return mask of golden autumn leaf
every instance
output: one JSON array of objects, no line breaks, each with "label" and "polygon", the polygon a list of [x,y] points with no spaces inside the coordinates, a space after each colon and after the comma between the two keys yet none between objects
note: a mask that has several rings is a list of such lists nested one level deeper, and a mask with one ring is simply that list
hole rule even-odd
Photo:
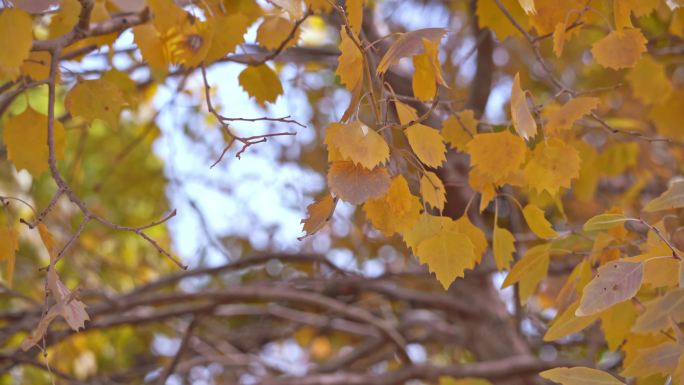
[{"label": "golden autumn leaf", "polygon": [[333,148],[337,150],[343,160],[349,160],[368,169],[372,169],[376,166],[385,163],[389,157],[389,147],[383,138],[378,133],[361,122],[357,120],[347,124],[333,123],[327,128],[325,142],[329,149]]},{"label": "golden autumn leaf", "polygon": [[531,189],[535,190],[539,193],[545,191],[553,196],[562,188],[570,188],[572,180],[579,176],[580,164],[581,160],[577,151],[574,147],[558,139],[553,138],[543,143],[539,143],[532,153],[531,159],[524,168],[525,177]]},{"label": "golden autumn leaf", "polygon": [[632,89],[632,95],[647,104],[658,104],[667,101],[673,91],[672,85],[666,73],[664,64],[657,61],[650,55],[644,55],[629,72],[626,77]]},{"label": "golden autumn leaf", "polygon": [[646,53],[646,45],[647,41],[639,28],[631,28],[612,32],[597,42],[593,44],[591,51],[594,57],[599,64],[604,67],[614,69],[630,68],[634,67],[645,51]]},{"label": "golden autumn leaf", "polygon": [[626,377],[647,377],[656,374],[666,375],[673,372],[677,366],[679,359],[684,351],[684,346],[674,342],[665,342],[665,343],[649,348],[639,350],[635,358],[620,374]]},{"label": "golden autumn leaf", "polygon": [[591,368],[583,367],[560,367],[541,372],[539,376],[563,385],[623,385],[625,384],[611,375],[603,371]]},{"label": "golden autumn leaf", "polygon": [[278,97],[283,93],[282,85],[278,76],[268,65],[262,64],[257,66],[248,66],[239,74],[239,81],[242,88],[262,106],[267,102],[274,103]]},{"label": "golden autumn leaf", "polygon": [[558,237],[558,235],[551,225],[546,219],[544,215],[544,211],[535,205],[529,204],[523,208],[523,215],[529,227],[538,237],[546,239]]},{"label": "golden autumn leaf", "polygon": [[20,9],[14,8],[5,8],[0,15],[0,50],[0,79],[5,78],[12,80],[16,78],[20,73],[20,68],[25,59],[29,57],[31,50],[33,39],[33,28],[31,16],[26,12]]},{"label": "golden autumn leaf", "polygon": [[100,119],[107,123],[111,128],[118,127],[119,115],[125,103],[123,95],[120,89],[113,83],[104,79],[97,79],[95,80],[85,80],[81,81],[74,86],[65,97],[65,106],[74,117],[81,117],[90,123],[95,119]]},{"label": "golden autumn leaf", "polygon": [[674,209],[684,207],[684,181],[676,181],[671,184],[671,186],[659,196],[649,202],[644,206],[643,210],[647,212],[651,212]]},{"label": "golden autumn leaf", "polygon": [[0,226],[0,261],[5,261],[6,265],[5,274],[5,281],[7,282],[7,286],[11,288],[13,285],[13,280],[16,257],[16,252],[18,249],[18,236],[17,232],[14,228],[6,226]]},{"label": "golden autumn leaf", "polygon": [[536,13],[529,16],[531,26],[534,27],[539,35],[544,35],[553,33],[556,25],[561,22],[566,22],[570,23],[575,20],[586,4],[581,0],[568,0],[559,2],[552,0],[535,0],[535,5]]},{"label": "golden autumn leaf", "polygon": [[464,151],[468,142],[472,139],[477,132],[477,128],[478,122],[472,110],[463,110],[452,115],[443,122],[441,133],[445,140],[452,148],[460,151]]},{"label": "golden autumn leaf", "polygon": [[524,139],[528,140],[534,137],[537,133],[537,124],[529,108],[525,92],[521,87],[519,73],[516,73],[512,87],[510,103],[512,122],[517,133]]},{"label": "golden autumn leaf", "polygon": [[426,203],[437,210],[443,211],[446,200],[446,190],[444,185],[440,178],[434,173],[426,170],[420,181],[420,193]]},{"label": "golden autumn leaf", "polygon": [[214,27],[214,29],[205,59],[208,64],[226,56],[227,54],[235,51],[236,47],[244,42],[244,34],[246,33],[250,23],[246,16],[239,14],[233,15],[219,15],[210,20]]},{"label": "golden autumn leaf", "polygon": [[49,71],[51,56],[48,52],[39,52],[33,51],[26,60],[22,63],[20,70],[22,75],[27,76],[34,80],[40,80],[47,79],[49,75]]},{"label": "golden autumn leaf", "polygon": [[464,234],[453,231],[445,231],[424,240],[418,245],[416,254],[422,263],[427,265],[430,271],[435,274],[438,280],[446,290],[456,278],[463,277],[465,270],[475,267],[474,247],[469,237]]},{"label": "golden autumn leaf", "polygon": [[469,237],[474,247],[474,254],[475,264],[480,263],[488,247],[487,238],[482,230],[471,222],[467,215],[465,214],[458,219],[452,222],[449,226],[450,229],[460,233],[462,233]]},{"label": "golden autumn leaf", "polygon": [[446,32],[445,28],[426,28],[401,34],[401,35],[390,47],[381,60],[377,67],[377,74],[385,73],[391,66],[395,64],[402,58],[409,57],[424,51],[424,47],[423,38],[438,44]]},{"label": "golden autumn leaf", "polygon": [[432,128],[422,124],[415,124],[405,129],[404,132],[413,151],[421,162],[431,167],[439,167],[446,159],[446,149],[442,137],[438,131]]},{"label": "golden autumn leaf", "polygon": [[[294,29],[294,22],[282,15],[269,15],[271,16],[266,16],[257,31],[257,42],[266,49],[274,50],[280,47],[288,36],[290,31]],[[296,44],[298,40],[299,30],[295,33],[295,37],[291,39],[285,44],[285,48],[288,48]]]},{"label": "golden autumn leaf", "polygon": [[412,107],[398,101],[395,101],[394,103],[400,123],[403,125],[405,125],[418,120],[418,116],[416,110]]},{"label": "golden autumn leaf", "polygon": [[511,232],[506,229],[495,226],[492,235],[492,250],[495,263],[499,271],[508,269],[513,259],[513,254],[515,251],[515,238]]},{"label": "golden autumn leaf", "polygon": [[335,74],[340,77],[340,82],[350,91],[355,89],[359,83],[363,81],[364,57],[359,49],[342,27],[340,34],[341,39],[339,46],[340,53],[338,65]]},{"label": "golden autumn leaf", "polygon": [[[508,37],[521,35],[520,31],[508,20],[495,1],[487,0],[477,0],[476,12],[478,23],[481,29],[488,28],[492,30],[497,38],[501,41],[505,41]],[[501,0],[502,4],[520,25],[525,30],[529,30],[529,19],[520,5],[517,0]]]},{"label": "golden autumn leaf", "polygon": [[324,227],[328,223],[332,216],[338,200],[337,198],[333,198],[330,194],[326,194],[325,196],[309,205],[307,208],[307,218],[301,220],[305,234],[305,235],[299,238],[299,240],[314,234]]},{"label": "golden autumn leaf", "polygon": [[365,0],[347,0],[346,3],[346,8],[348,19],[350,25],[349,26],[354,32],[357,36],[361,32],[363,20],[363,11]]},{"label": "golden autumn leaf", "polygon": [[545,127],[546,132],[550,134],[557,134],[567,130],[571,129],[574,122],[583,116],[591,113],[592,110],[598,107],[600,99],[593,97],[578,97],[570,100],[549,116],[549,119]]},{"label": "golden autumn leaf", "polygon": [[595,314],[587,316],[576,316],[575,313],[579,305],[579,301],[577,301],[555,317],[550,326],[543,337],[543,341],[554,341],[572,334],[580,332],[593,323],[599,318],[599,314]]},{"label": "golden autumn leaf", "polygon": [[508,177],[512,174],[519,170],[525,160],[526,152],[527,148],[523,140],[518,136],[513,134],[508,131],[504,131],[497,133],[486,133],[477,135],[467,144],[466,149],[471,158],[471,165],[477,169],[482,177],[486,178],[492,183],[496,183]]},{"label": "golden autumn leaf", "polygon": [[609,349],[616,352],[630,332],[631,327],[633,326],[638,314],[636,309],[633,303],[629,301],[625,301],[615,305],[599,314],[601,321],[601,329],[603,333]]},{"label": "golden autumn leaf", "polygon": [[537,286],[546,276],[548,270],[550,255],[550,244],[541,244],[528,249],[524,256],[515,264],[506,277],[502,285],[502,289],[517,283],[519,284],[519,295],[521,304],[525,304],[527,300],[534,292]]},{"label": "golden autumn leaf", "polygon": [[589,232],[594,231],[608,230],[622,224],[628,220],[623,214],[607,213],[603,213],[595,216],[586,221],[583,227],[583,231]]},{"label": "golden autumn leaf", "polygon": [[168,64],[164,53],[163,42],[160,35],[152,24],[143,24],[133,28],[134,41],[139,49],[144,61],[148,63],[153,68],[158,70],[165,69]]},{"label": "golden autumn leaf", "polygon": [[576,312],[577,316],[584,316],[598,313],[609,308],[618,303],[630,299],[635,296],[642,284],[643,278],[644,267],[642,263],[619,260],[610,262],[600,267],[595,277],[584,289],[580,305]]},{"label": "golden autumn leaf", "polygon": [[402,233],[403,242],[416,254],[418,245],[424,240],[445,231],[455,230],[459,232],[463,232],[452,228],[455,225],[453,219],[443,216],[436,216],[425,213],[421,215],[417,222],[409,230]]},{"label": "golden autumn leaf", "polygon": [[[47,116],[39,113],[28,106],[24,112],[9,119],[6,124],[3,135],[3,141],[7,145],[8,157],[18,170],[25,169],[35,177],[39,176],[48,169],[48,162],[49,150],[47,142],[47,129],[48,121]],[[59,121],[54,121],[55,159],[63,159],[65,144],[65,129]]]},{"label": "golden autumn leaf", "polygon": [[66,34],[67,33],[72,30],[77,23],[81,8],[78,0],[61,0],[59,11],[50,19],[50,23],[48,27],[48,36],[51,38],[56,38]]},{"label": "golden autumn leaf", "polygon": [[568,35],[566,31],[568,25],[564,22],[558,22],[554,28],[553,37],[552,35],[553,41],[553,51],[557,58],[562,55]]},{"label": "golden autumn leaf", "polygon": [[420,200],[410,192],[408,185],[404,177],[400,175],[392,179],[392,181],[387,193],[380,197],[368,199],[363,208],[367,218],[372,223],[374,227],[383,232],[385,235],[390,236],[397,232],[402,233],[409,232],[419,220],[421,207]]},{"label": "golden autumn leaf", "polygon": [[385,167],[377,167],[372,170],[356,165],[352,162],[348,161],[338,161],[331,164],[327,177],[328,185],[333,193],[341,199],[352,204],[359,204],[363,203],[369,199],[381,196],[389,189],[391,182],[390,176]]},{"label": "golden autumn leaf", "polygon": [[415,70],[412,80],[412,87],[414,95],[421,101],[428,101],[434,98],[437,90],[436,73],[431,58],[426,54],[413,55],[413,63]]}]

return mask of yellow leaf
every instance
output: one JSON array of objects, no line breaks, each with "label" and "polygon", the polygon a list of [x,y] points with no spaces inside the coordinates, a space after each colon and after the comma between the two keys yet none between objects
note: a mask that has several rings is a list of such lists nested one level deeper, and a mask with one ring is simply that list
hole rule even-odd
[{"label": "yellow leaf", "polygon": [[486,133],[476,135],[467,145],[467,151],[470,155],[471,159],[471,165],[476,168],[482,177],[487,179],[490,183],[496,183],[507,178],[519,170],[525,159],[526,151],[526,147],[524,141],[518,136],[513,134],[508,131],[503,131],[498,133]]},{"label": "yellow leaf", "polygon": [[445,231],[424,240],[418,245],[417,254],[421,263],[427,264],[430,272],[435,273],[438,280],[446,290],[456,278],[463,277],[465,269],[471,269],[475,266],[474,255],[474,247],[469,237],[464,234],[453,231]]},{"label": "yellow leaf", "polygon": [[2,226],[0,229],[0,261],[6,261],[7,265],[6,272],[6,278],[7,286],[11,288],[13,284],[14,266],[15,266],[16,252],[18,249],[18,235],[15,229],[7,226]]},{"label": "yellow leaf", "polygon": [[642,285],[644,268],[642,263],[620,260],[616,260],[608,263],[600,267],[597,272],[596,277],[584,288],[580,305],[576,312],[577,316],[584,316],[598,313],[620,302],[625,301],[634,297]]},{"label": "yellow leaf", "polygon": [[[278,15],[273,15],[269,16],[266,16],[257,31],[257,42],[263,47],[267,49],[274,50],[280,47],[294,27],[295,23],[284,16]],[[289,48],[297,43],[299,36],[299,28],[294,37],[286,43],[285,48]]]},{"label": "yellow leaf", "polygon": [[612,32],[602,39],[593,44],[591,52],[596,60],[601,66],[617,70],[617,69],[634,67],[641,57],[642,53],[646,52],[646,39],[638,28],[632,28]]},{"label": "yellow leaf", "polygon": [[632,89],[632,93],[636,98],[640,99],[647,104],[657,104],[665,102],[670,96],[673,91],[672,85],[665,71],[665,66],[647,55],[642,57],[637,63],[635,67],[628,73],[626,77]]},{"label": "yellow leaf", "polygon": [[564,385],[624,385],[624,383],[607,373],[600,370],[584,367],[560,367],[544,371],[539,374],[542,377],[557,383]]},{"label": "yellow leaf", "polygon": [[148,5],[153,15],[152,21],[155,27],[160,33],[165,34],[169,31],[187,22],[188,18],[190,15],[177,5],[174,0],[147,0]]},{"label": "yellow leaf", "polygon": [[438,84],[447,87],[446,81],[442,77],[441,65],[439,59],[439,43],[426,38],[422,39],[425,54],[429,57],[431,62],[433,66],[435,76],[435,80]]},{"label": "yellow leaf", "polygon": [[[9,118],[6,124],[3,135],[3,139],[7,147],[8,157],[14,164],[17,170],[24,169],[28,170],[34,177],[40,176],[44,171],[48,169],[48,159],[49,151],[47,141],[47,116],[41,114],[28,107],[22,114]],[[59,121],[54,121],[54,128],[55,152],[56,159],[63,159],[65,144],[65,129]]]},{"label": "yellow leaf", "polygon": [[555,237],[558,235],[544,216],[544,211],[538,207],[532,204],[527,204],[523,210],[523,215],[527,223],[530,228],[538,237],[546,239]]},{"label": "yellow leaf", "polygon": [[474,252],[475,264],[480,263],[488,247],[487,239],[483,231],[471,222],[466,214],[465,214],[455,221],[453,221],[449,227],[450,229],[468,236],[473,244],[474,248]]},{"label": "yellow leaf", "polygon": [[644,206],[643,211],[652,212],[680,208],[684,207],[684,180],[679,180],[672,183],[670,187],[658,197],[649,202]]},{"label": "yellow leaf", "polygon": [[361,32],[363,20],[363,11],[365,0],[346,0],[346,8],[349,22],[349,26],[354,32],[358,36]]},{"label": "yellow leaf", "polygon": [[548,0],[535,0],[536,13],[529,17],[531,25],[534,27],[539,35],[544,35],[553,33],[557,24],[562,22],[572,23],[584,8],[585,4],[583,0],[566,0],[562,1]]},{"label": "yellow leaf", "polygon": [[403,126],[411,122],[418,120],[418,116],[416,110],[412,107],[398,101],[394,102],[400,122]]},{"label": "yellow leaf", "polygon": [[380,167],[370,170],[361,166],[356,166],[353,162],[347,161],[340,161],[331,163],[327,178],[328,185],[333,193],[344,201],[354,204],[360,204],[371,198],[382,196],[389,189],[391,182],[389,174],[386,168]]},{"label": "yellow leaf", "polygon": [[470,170],[468,176],[468,180],[469,184],[474,190],[480,194],[480,200],[479,211],[481,212],[485,210],[488,206],[490,202],[494,199],[497,194],[493,183],[488,176],[485,176],[481,173],[479,168],[474,168]]},{"label": "yellow leaf", "polygon": [[472,110],[463,110],[452,115],[443,122],[441,132],[446,142],[450,144],[453,149],[461,151],[464,151],[468,142],[472,139],[477,132],[477,128],[478,122]]},{"label": "yellow leaf", "polygon": [[553,51],[556,57],[560,57],[564,49],[565,44],[567,35],[566,30],[567,26],[565,22],[558,22],[554,28],[553,37]]},{"label": "yellow leaf", "polygon": [[347,124],[333,123],[327,128],[325,142],[328,148],[334,147],[338,150],[343,160],[349,160],[366,168],[371,169],[387,161],[389,157],[389,147],[383,138],[378,133],[361,122],[357,120]]},{"label": "yellow leaf", "polygon": [[48,78],[51,56],[49,52],[40,51],[30,52],[29,57],[22,64],[20,69],[22,75],[27,76],[34,80],[43,80]]},{"label": "yellow leaf", "polygon": [[335,73],[340,77],[340,81],[349,91],[354,90],[363,79],[364,57],[354,42],[347,34],[343,27],[340,33],[341,37],[339,47],[340,53],[338,65]]},{"label": "yellow leaf", "polygon": [[515,237],[506,229],[495,226],[492,237],[493,246],[492,244],[494,260],[499,271],[509,268],[510,264],[513,260],[513,254],[515,251]]},{"label": "yellow leaf", "polygon": [[78,21],[81,8],[80,4],[78,0],[62,0],[60,6],[59,11],[50,19],[50,23],[48,27],[48,36],[51,38],[57,38],[71,31]]},{"label": "yellow leaf", "polygon": [[305,236],[299,238],[299,240],[316,233],[328,223],[332,216],[337,203],[337,198],[333,198],[330,194],[326,194],[324,197],[307,206],[307,211],[308,215],[306,219],[302,219],[300,223],[303,223],[303,231],[305,232]]},{"label": "yellow leaf", "polygon": [[409,248],[416,254],[418,245],[424,240],[447,230],[457,230],[453,228],[454,226],[453,221],[450,217],[435,216],[427,214],[423,214],[410,230],[403,232],[402,235],[404,241]]},{"label": "yellow leaf", "polygon": [[249,21],[246,16],[239,14],[225,16],[219,15],[211,19],[214,31],[205,60],[208,63],[216,61],[230,53],[235,51],[236,47],[244,42],[244,36],[249,26]]},{"label": "yellow leaf", "polygon": [[184,66],[186,68],[192,68],[198,66],[205,59],[210,47],[213,37],[213,30],[214,24],[186,18],[181,24],[174,26],[162,35],[163,44],[163,52],[167,62]]},{"label": "yellow leaf", "polygon": [[543,143],[539,143],[532,153],[532,157],[524,169],[525,176],[530,188],[535,190],[539,193],[546,191],[553,196],[562,188],[570,188],[571,184],[571,180],[579,177],[580,159],[577,150],[572,146],[556,138],[553,138]]},{"label": "yellow leaf", "polygon": [[115,84],[103,79],[97,79],[95,80],[84,80],[77,83],[69,92],[65,98],[65,106],[74,117],[81,117],[91,122],[95,119],[100,119],[104,121],[112,128],[118,126],[119,115],[125,102],[122,92]]},{"label": "yellow leaf", "polygon": [[412,88],[415,97],[422,101],[428,101],[433,99],[437,92],[436,74],[430,57],[426,54],[420,54],[413,56],[413,63],[415,70],[412,80]]},{"label": "yellow leaf", "polygon": [[373,225],[376,228],[388,236],[392,236],[395,232],[404,233],[410,231],[419,220],[421,207],[418,197],[412,195],[409,189],[408,184],[403,176],[399,175],[393,179],[389,188],[386,194],[378,198],[370,199],[364,204],[363,208],[366,216]]},{"label": "yellow leaf", "polygon": [[647,15],[658,5],[657,0],[613,0],[613,10],[615,26],[616,30],[620,30],[624,28],[629,28],[633,27],[631,20],[631,14],[634,13],[634,15],[638,17]]},{"label": "yellow leaf", "polygon": [[30,54],[33,40],[32,23],[32,19],[30,15],[21,9],[15,8],[4,8],[0,16],[0,51],[0,78],[15,79],[20,73],[20,68],[24,60],[28,58]]},{"label": "yellow leaf", "polygon": [[440,178],[435,173],[428,171],[426,171],[420,181],[420,192],[423,199],[427,204],[435,208],[441,212],[444,208],[446,200],[446,192],[445,187]]},{"label": "yellow leaf", "polygon": [[412,56],[421,52],[425,47],[422,39],[426,39],[435,43],[439,42],[446,32],[445,28],[427,28],[401,34],[401,35],[390,47],[381,60],[377,67],[377,74],[385,73],[389,67],[395,64],[402,58]]},{"label": "yellow leaf", "polygon": [[524,305],[529,297],[535,290],[537,286],[546,276],[548,270],[550,255],[550,244],[541,244],[528,249],[523,258],[518,261],[507,275],[502,285],[502,289],[519,282],[519,291],[520,303]]},{"label": "yellow leaf", "polygon": [[567,336],[581,331],[593,323],[599,318],[599,314],[596,314],[588,316],[576,316],[575,313],[579,305],[579,301],[576,301],[561,313],[558,314],[545,334],[543,338],[544,341],[554,341]]},{"label": "yellow leaf", "polygon": [[[520,35],[520,31],[510,22],[499,8],[496,2],[491,0],[477,0],[477,7],[476,11],[479,27],[483,29],[487,28],[491,29],[499,40],[503,42],[510,36],[515,36]],[[522,27],[525,31],[529,29],[529,19],[516,0],[501,0],[502,5],[508,10],[511,15]]]},{"label": "yellow leaf", "polygon": [[167,66],[166,56],[164,55],[163,42],[159,34],[153,25],[149,24],[145,24],[133,27],[134,40],[144,60],[154,69],[165,69]]},{"label": "yellow leaf", "polygon": [[239,74],[239,81],[242,88],[262,106],[267,102],[274,103],[279,95],[283,94],[283,89],[279,77],[269,66],[263,64],[256,66],[248,66]]},{"label": "yellow leaf", "polygon": [[643,304],[645,309],[638,317],[632,328],[632,332],[639,333],[652,333],[667,328],[670,316],[677,322],[684,320],[684,289],[675,289],[667,292],[664,296],[648,301]]},{"label": "yellow leaf", "polygon": [[43,223],[39,223],[37,227],[38,227],[39,234],[43,243],[51,258],[53,258],[56,252],[56,246],[54,237],[47,227]]},{"label": "yellow leaf", "polygon": [[597,231],[608,230],[620,225],[624,224],[628,219],[623,214],[603,213],[595,216],[589,219],[583,226],[583,231],[588,232]]},{"label": "yellow leaf", "polygon": [[544,129],[550,134],[556,134],[571,128],[574,122],[581,117],[590,113],[593,109],[597,108],[600,102],[600,98],[590,97],[578,97],[568,101],[559,109],[549,116],[549,120]]},{"label": "yellow leaf", "polygon": [[458,379],[450,377],[444,376],[439,377],[439,385],[493,385],[489,380],[481,378],[467,377]]},{"label": "yellow leaf", "polygon": [[619,303],[600,313],[601,323],[601,330],[602,330],[609,349],[613,351],[617,350],[630,332],[635,320],[638,315],[634,305],[629,301]]},{"label": "yellow leaf", "polygon": [[446,149],[442,137],[437,130],[422,124],[416,124],[409,127],[405,130],[405,134],[413,151],[421,162],[428,166],[436,168],[440,166],[446,159]]},{"label": "yellow leaf", "polygon": [[639,350],[634,360],[620,374],[626,377],[645,377],[656,374],[668,375],[672,373],[677,366],[680,357],[684,349],[684,346],[680,345],[675,342],[667,342],[656,346]]},{"label": "yellow leaf", "polygon": [[537,124],[529,109],[525,92],[521,89],[519,73],[516,73],[513,83],[510,102],[512,122],[517,133],[523,138],[527,140],[534,137],[537,133]]}]

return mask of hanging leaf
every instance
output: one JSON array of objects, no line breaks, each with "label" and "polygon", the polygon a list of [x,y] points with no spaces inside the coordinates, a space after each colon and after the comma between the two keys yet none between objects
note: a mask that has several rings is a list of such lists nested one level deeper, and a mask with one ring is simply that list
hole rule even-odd
[{"label": "hanging leaf", "polygon": [[519,73],[516,73],[513,83],[510,104],[512,121],[517,133],[524,139],[528,140],[534,137],[537,133],[537,125],[535,120],[530,111],[525,92],[521,87]]},{"label": "hanging leaf", "polygon": [[118,126],[119,118],[120,113],[125,103],[123,95],[120,89],[113,83],[103,79],[87,80],[81,81],[74,86],[65,97],[65,106],[73,116],[85,118],[89,123],[96,119],[100,119],[106,122],[110,127],[114,128]]},{"label": "hanging leaf", "polygon": [[506,229],[495,226],[493,231],[492,240],[492,245],[494,260],[499,271],[509,268],[510,264],[513,260],[513,254],[515,251],[515,239],[511,232]]},{"label": "hanging leaf", "polygon": [[570,100],[566,103],[558,110],[550,116],[545,128],[546,131],[551,134],[556,134],[571,129],[574,122],[583,116],[588,114],[599,105],[600,99],[592,97],[579,97]]},{"label": "hanging leaf", "polygon": [[404,233],[410,230],[419,219],[421,206],[419,198],[411,194],[407,183],[404,177],[400,175],[393,179],[387,193],[380,197],[370,199],[365,203],[363,208],[366,215],[374,227],[382,231],[385,235],[390,236],[396,232]]},{"label": "hanging leaf", "polygon": [[630,219],[625,217],[623,214],[618,214],[606,213],[597,215],[589,219],[583,226],[583,231],[587,232],[608,230],[624,223]]},{"label": "hanging leaf", "polygon": [[471,269],[475,266],[474,247],[468,236],[464,234],[452,231],[445,231],[424,240],[418,246],[416,254],[422,263],[428,265],[430,272],[435,273],[438,280],[446,291],[456,278],[463,277],[465,269]]},{"label": "hanging leaf", "polygon": [[539,376],[563,385],[624,385],[624,383],[607,373],[600,370],[584,367],[560,367],[541,372]]},{"label": "hanging leaf", "polygon": [[428,166],[436,168],[440,166],[446,159],[446,149],[442,137],[437,130],[422,124],[416,124],[409,127],[404,131],[412,148],[418,159]]},{"label": "hanging leaf", "polygon": [[324,197],[309,205],[307,208],[308,217],[306,219],[302,219],[300,223],[302,223],[305,236],[299,238],[297,239],[301,240],[316,233],[326,225],[332,217],[334,211],[338,200],[337,198],[333,198],[330,194],[326,194]]},{"label": "hanging leaf", "polygon": [[423,38],[438,44],[446,32],[445,28],[426,28],[404,33],[391,45],[381,60],[377,67],[377,73],[382,74],[386,72],[390,66],[394,65],[402,58],[412,56],[421,52],[424,49]]},{"label": "hanging leaf", "polygon": [[635,66],[643,53],[646,52],[646,39],[638,28],[632,28],[612,32],[602,39],[593,44],[591,52],[598,63],[604,67],[614,69],[630,68]]},{"label": "hanging leaf", "polygon": [[[7,120],[3,135],[4,142],[7,146],[8,157],[18,170],[25,169],[35,177],[39,176],[48,169],[49,148],[47,142],[47,116],[39,113],[29,107],[22,113]],[[65,129],[59,121],[54,121],[54,130],[55,154],[57,160],[63,159],[65,144]]]},{"label": "hanging leaf", "polygon": [[333,123],[327,128],[325,142],[329,148],[333,147],[337,149],[344,160],[349,160],[368,169],[372,169],[377,166],[386,162],[389,157],[389,147],[383,138],[374,130],[357,120],[345,125],[346,124]]},{"label": "hanging leaf", "polygon": [[340,35],[341,38],[339,46],[340,53],[338,65],[335,74],[340,77],[340,82],[350,91],[355,89],[363,80],[364,60],[364,56],[354,42],[342,28]]},{"label": "hanging leaf", "polygon": [[620,302],[633,298],[636,294],[641,286],[643,279],[644,268],[642,263],[632,262],[621,260],[606,263],[599,268],[596,276],[584,289],[581,302],[576,314],[579,316],[584,316],[594,314],[602,311]]},{"label": "hanging leaf", "polygon": [[240,73],[239,78],[240,85],[250,96],[255,98],[257,102],[263,106],[267,102],[274,103],[278,97],[284,92],[278,76],[269,66],[263,64],[256,66],[248,66]]},{"label": "hanging leaf", "polygon": [[643,210],[647,212],[652,212],[673,209],[684,207],[684,180],[673,182],[669,188],[658,197],[652,200],[644,206]]},{"label": "hanging leaf", "polygon": [[543,338],[544,341],[554,341],[583,330],[595,322],[599,318],[599,314],[595,314],[587,316],[576,316],[575,313],[579,305],[579,301],[576,301],[561,313],[559,313],[553,321],[550,327],[546,332]]},{"label": "hanging leaf", "polygon": [[348,161],[340,161],[332,163],[328,172],[327,181],[331,191],[343,200],[353,204],[360,204],[371,198],[378,197],[384,194],[389,189],[391,182],[390,176],[385,167],[377,167],[372,170],[356,165],[352,162]]},{"label": "hanging leaf", "polygon": [[544,212],[538,207],[532,204],[527,204],[523,210],[523,215],[527,223],[530,228],[538,237],[546,239],[550,238],[554,238],[558,235],[544,216]]},{"label": "hanging leaf", "polygon": [[24,60],[28,58],[30,54],[33,40],[33,28],[31,16],[24,11],[16,8],[4,8],[0,14],[0,48],[0,79],[6,78],[13,81],[20,73],[20,68]]},{"label": "hanging leaf", "polygon": [[519,282],[519,289],[520,303],[525,304],[530,295],[534,292],[538,284],[546,277],[548,270],[550,255],[550,244],[541,244],[528,249],[523,258],[518,261],[507,275],[501,287],[505,288]]},{"label": "hanging leaf", "polygon": [[426,203],[440,211],[443,211],[446,200],[446,190],[440,178],[435,173],[428,171],[426,171],[420,181],[420,193]]}]

